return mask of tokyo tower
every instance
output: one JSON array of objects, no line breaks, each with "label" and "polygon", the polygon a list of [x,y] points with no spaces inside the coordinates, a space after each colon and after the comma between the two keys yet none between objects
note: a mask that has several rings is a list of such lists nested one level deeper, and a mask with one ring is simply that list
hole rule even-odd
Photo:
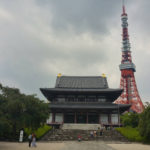
[{"label": "tokyo tower", "polygon": [[134,63],[132,61],[130,47],[129,37],[128,32],[128,21],[127,23],[128,17],[125,10],[125,6],[123,3],[123,11],[121,16],[122,26],[122,58],[121,63],[119,66],[121,73],[120,88],[124,90],[121,95],[115,102],[115,103],[120,104],[131,104],[131,106],[130,111],[138,113],[141,113],[144,109],[144,107],[140,97],[138,91],[136,84],[134,73],[136,70]]}]

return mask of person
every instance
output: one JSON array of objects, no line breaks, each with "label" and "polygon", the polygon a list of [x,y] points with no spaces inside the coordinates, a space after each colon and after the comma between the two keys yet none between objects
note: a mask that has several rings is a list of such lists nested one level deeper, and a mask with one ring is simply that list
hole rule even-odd
[{"label": "person", "polygon": [[97,134],[99,137],[100,135],[100,127],[98,127]]},{"label": "person", "polygon": [[94,136],[96,139],[97,134],[96,130],[94,130]]},{"label": "person", "polygon": [[32,137],[31,133],[28,137],[29,147],[31,147]]},{"label": "person", "polygon": [[100,136],[102,136],[102,135],[103,130],[101,126],[100,132]]},{"label": "person", "polygon": [[78,140],[80,143],[81,139],[81,135],[78,135]]},{"label": "person", "polygon": [[90,137],[93,138],[93,131],[90,131]]},{"label": "person", "polygon": [[103,125],[100,129],[100,136],[102,136],[103,135],[104,127]]},{"label": "person", "polygon": [[36,143],[36,136],[33,132],[32,137],[32,147],[36,147],[37,146]]}]

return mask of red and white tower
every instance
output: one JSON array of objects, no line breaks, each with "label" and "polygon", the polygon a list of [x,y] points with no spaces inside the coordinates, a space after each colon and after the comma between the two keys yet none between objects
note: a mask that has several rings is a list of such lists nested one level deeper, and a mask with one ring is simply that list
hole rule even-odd
[{"label": "red and white tower", "polygon": [[126,13],[124,3],[123,5],[123,12],[121,16],[122,24],[122,58],[121,63],[119,66],[121,73],[120,88],[124,89],[123,93],[121,95],[115,102],[115,103],[120,104],[131,104],[131,106],[130,110],[135,112],[140,113],[144,110],[144,107],[138,92],[134,75],[135,70],[136,71],[134,63],[132,61],[130,47],[129,37],[128,32],[128,21],[127,23],[128,17]]}]

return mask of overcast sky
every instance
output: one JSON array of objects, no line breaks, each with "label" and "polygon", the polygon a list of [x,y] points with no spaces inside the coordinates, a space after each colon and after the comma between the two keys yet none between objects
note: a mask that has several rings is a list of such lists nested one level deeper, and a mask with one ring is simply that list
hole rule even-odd
[{"label": "overcast sky", "polygon": [[[121,19],[120,17],[122,9],[121,0],[0,0],[0,81],[3,85],[18,88],[24,93],[29,94],[37,94],[40,98],[45,99],[40,92],[38,88],[45,87],[54,87],[57,74],[62,72],[62,75],[84,75],[88,76],[93,75],[98,76],[105,72],[108,79],[110,89],[111,88],[118,88],[120,83],[120,73],[119,66],[121,59]],[[135,78],[136,78],[137,85],[142,101],[150,101],[150,50],[150,0],[126,0],[126,8],[129,19],[129,31],[132,55],[132,59],[136,66]]]}]

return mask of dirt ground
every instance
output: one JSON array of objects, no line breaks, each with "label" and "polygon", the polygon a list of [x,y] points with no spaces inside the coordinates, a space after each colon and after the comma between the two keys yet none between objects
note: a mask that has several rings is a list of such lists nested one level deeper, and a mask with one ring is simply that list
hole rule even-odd
[{"label": "dirt ground", "polygon": [[137,144],[133,143],[127,144],[126,143],[122,144],[108,144],[103,142],[95,141],[79,142],[75,141],[70,141],[66,142],[44,142],[37,142],[37,146],[36,148],[32,147],[30,148],[28,147],[28,143],[18,143],[4,142],[0,142],[0,150],[26,150],[30,149],[43,150],[150,150],[150,145]]}]

